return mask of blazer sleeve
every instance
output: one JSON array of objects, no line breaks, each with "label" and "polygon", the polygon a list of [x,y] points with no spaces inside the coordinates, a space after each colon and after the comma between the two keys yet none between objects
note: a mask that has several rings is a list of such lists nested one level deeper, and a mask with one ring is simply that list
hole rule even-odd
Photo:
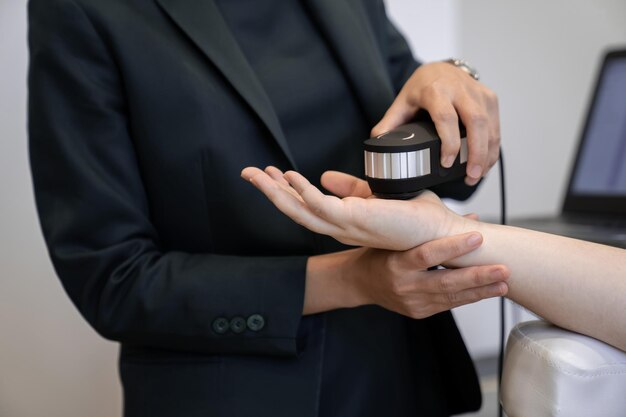
[{"label": "blazer sleeve", "polygon": [[[72,0],[31,0],[29,4],[29,145],[31,168],[40,223],[53,265],[66,291],[85,319],[104,337],[125,343],[169,349],[196,351],[209,354],[235,353],[291,356],[296,354],[297,329],[302,315],[306,257],[242,257],[165,251],[160,247],[158,234],[151,222],[149,206],[134,150],[122,77],[111,52],[84,11]],[[247,322],[246,329],[241,331],[242,319]]]},{"label": "blazer sleeve", "polygon": [[382,1],[381,5],[383,13],[380,15],[384,17],[383,26],[383,34],[385,41],[386,60],[388,69],[396,96],[413,73],[421,64],[414,56],[406,40],[395,25],[388,17]]}]

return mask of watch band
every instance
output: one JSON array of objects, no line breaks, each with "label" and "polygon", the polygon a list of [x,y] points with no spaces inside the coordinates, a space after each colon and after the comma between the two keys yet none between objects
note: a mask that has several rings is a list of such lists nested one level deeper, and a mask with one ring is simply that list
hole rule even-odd
[{"label": "watch band", "polygon": [[454,58],[449,58],[443,62],[449,63],[464,71],[473,78],[478,81],[480,78],[478,71],[467,61],[462,59]]}]

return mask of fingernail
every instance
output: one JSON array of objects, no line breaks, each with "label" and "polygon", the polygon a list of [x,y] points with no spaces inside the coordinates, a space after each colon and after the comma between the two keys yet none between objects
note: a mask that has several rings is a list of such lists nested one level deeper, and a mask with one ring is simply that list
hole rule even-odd
[{"label": "fingernail", "polygon": [[478,165],[472,165],[470,168],[469,173],[468,171],[469,176],[475,179],[478,178],[480,178],[482,172],[482,168]]},{"label": "fingernail", "polygon": [[479,179],[469,178],[471,177],[466,176],[464,180],[465,184],[469,186],[473,186],[477,184],[479,181]]},{"label": "fingernail", "polygon": [[454,155],[450,155],[443,158],[441,163],[443,167],[448,168],[449,168],[453,165],[455,158],[455,156]]},{"label": "fingernail", "polygon": [[498,283],[494,285],[493,284],[494,293],[500,296],[504,296],[508,291],[508,286],[504,283]]},{"label": "fingernail", "polygon": [[474,233],[475,234],[471,234],[467,239],[467,243],[470,247],[474,247],[479,245],[481,242],[482,238],[480,234]]}]

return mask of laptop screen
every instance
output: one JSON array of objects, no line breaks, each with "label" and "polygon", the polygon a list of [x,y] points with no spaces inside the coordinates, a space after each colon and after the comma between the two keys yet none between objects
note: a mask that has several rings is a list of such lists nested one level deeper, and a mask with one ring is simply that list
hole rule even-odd
[{"label": "laptop screen", "polygon": [[564,209],[572,209],[578,211],[596,211],[626,214],[623,210],[626,208],[626,51],[615,51],[607,54],[598,81],[579,148],[566,199]]},{"label": "laptop screen", "polygon": [[599,84],[595,104],[590,113],[585,141],[581,144],[582,148],[572,186],[571,192],[579,194],[626,195],[626,58],[622,60],[615,60],[611,62],[607,62],[602,79]]}]

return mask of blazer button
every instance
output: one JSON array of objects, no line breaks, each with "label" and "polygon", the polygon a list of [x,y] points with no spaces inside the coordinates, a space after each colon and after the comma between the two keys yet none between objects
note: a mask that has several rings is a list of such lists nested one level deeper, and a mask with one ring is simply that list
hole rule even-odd
[{"label": "blazer button", "polygon": [[240,317],[234,317],[230,322],[230,328],[233,332],[237,334],[241,333],[246,330],[246,321],[244,318]]},{"label": "blazer button", "polygon": [[250,330],[255,331],[259,331],[264,328],[265,322],[265,321],[264,317],[258,314],[254,314],[250,316],[249,316],[247,320],[247,325]]},{"label": "blazer button", "polygon": [[215,332],[216,333],[221,335],[226,333],[228,331],[229,327],[229,321],[225,318],[221,317],[217,317],[214,321],[213,320],[212,327]]}]

